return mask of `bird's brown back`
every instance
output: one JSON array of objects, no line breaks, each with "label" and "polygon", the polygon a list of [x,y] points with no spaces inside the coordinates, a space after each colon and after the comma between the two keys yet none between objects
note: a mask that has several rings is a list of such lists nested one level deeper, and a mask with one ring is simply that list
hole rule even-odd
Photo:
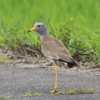
[{"label": "bird's brown back", "polygon": [[49,34],[47,35],[41,39],[41,49],[43,54],[47,57],[53,59],[59,60],[59,59],[63,60],[67,62],[73,62],[73,59],[68,51],[64,45],[60,40],[58,40],[50,35]]}]

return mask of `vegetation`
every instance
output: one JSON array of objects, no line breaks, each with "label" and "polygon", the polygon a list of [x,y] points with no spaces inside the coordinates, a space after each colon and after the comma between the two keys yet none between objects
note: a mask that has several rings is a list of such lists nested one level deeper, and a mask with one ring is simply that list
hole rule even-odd
[{"label": "vegetation", "polygon": [[0,64],[3,63],[5,63],[7,61],[7,57],[6,57],[2,55],[0,55]]},{"label": "vegetation", "polygon": [[73,18],[78,19],[83,27],[90,29],[95,29],[95,30],[100,28],[100,22],[99,24],[100,16],[99,10],[100,8],[100,1],[98,0],[66,0],[60,1],[62,0],[56,0],[52,1],[52,0],[48,2],[47,0],[41,1],[43,0],[33,0],[35,1],[29,0],[8,0],[10,1],[4,0],[0,0],[0,15],[3,19],[6,26],[6,24],[10,27],[12,27],[12,23],[17,22],[20,20],[22,20],[22,22],[18,25],[17,29],[22,31],[25,27],[29,28],[33,26],[34,22],[34,20],[38,19],[39,22],[41,20],[39,15],[44,15],[47,20],[49,18],[53,21],[49,24],[53,24],[51,25],[56,26],[63,22],[64,22],[71,17],[75,17]]},{"label": "vegetation", "polygon": [[11,98],[15,98],[11,95],[7,97],[4,95],[1,96],[0,94],[0,99],[4,99]]},{"label": "vegetation", "polygon": [[52,94],[55,95],[60,95],[58,94],[62,95],[65,95],[66,93],[69,94],[73,95],[76,94],[87,94],[100,93],[97,89],[96,92],[91,86],[89,90],[85,90],[82,86],[81,88],[77,89],[79,88],[68,89],[70,90],[68,91],[63,90],[65,91],[61,91],[58,93]]},{"label": "vegetation", "polygon": [[[41,0],[33,0],[35,1],[27,0],[8,0],[10,1],[5,0],[1,0],[0,3],[0,22],[1,20],[0,29],[0,46],[5,47],[6,50],[11,49],[18,52],[20,51],[21,55],[25,55],[23,51],[24,49],[28,54],[29,52],[30,51],[35,50],[40,51],[40,43],[39,36],[37,33],[33,32],[27,33],[27,30],[31,28],[34,24],[35,23],[40,21],[46,24],[46,25],[49,30],[51,35],[57,38],[62,41],[69,50],[75,59],[85,61],[91,61],[95,63],[96,64],[100,64],[100,42],[99,44],[100,36],[100,29],[99,31],[100,26],[99,19],[100,21],[100,16],[99,12],[100,6],[99,7],[100,1],[98,0],[71,0],[67,0],[59,1],[61,0],[50,1],[44,0],[44,2]],[[39,53],[35,51],[35,53],[34,51],[35,56],[39,57],[38,55]]]},{"label": "vegetation", "polygon": [[38,92],[34,94],[31,93],[31,91],[28,92],[27,91],[25,95],[21,95],[21,97],[25,97],[36,96],[42,96],[43,94]]},{"label": "vegetation", "polygon": [[[42,96],[43,94],[38,92],[33,94],[32,94],[30,90],[28,92],[27,91],[25,95],[22,95],[20,96],[21,98],[26,97],[38,96]],[[10,95],[8,97],[4,95],[0,95],[0,99],[4,99],[11,98],[17,98],[17,97]]]},{"label": "vegetation", "polygon": [[[82,86],[81,88],[77,89],[79,88],[74,88],[71,90],[70,88],[69,91],[62,90],[58,93],[52,94],[53,95],[59,95],[72,94],[87,94],[100,93],[97,89],[96,92],[91,86],[89,90],[85,90]],[[22,98],[27,97],[38,96],[42,96],[43,94],[44,93],[39,93],[39,92],[32,94],[30,90],[28,92],[27,91],[25,95],[21,95],[20,97]],[[8,97],[4,95],[0,95],[0,99],[13,98],[19,98],[11,95],[8,96]]]},{"label": "vegetation", "polygon": [[[71,94],[90,94],[95,93],[94,89],[93,89],[91,86],[89,90],[85,90],[82,86],[80,89],[76,88],[73,88],[73,90],[69,89],[70,90],[66,93]],[[97,93],[98,91],[99,90],[96,91]]]}]

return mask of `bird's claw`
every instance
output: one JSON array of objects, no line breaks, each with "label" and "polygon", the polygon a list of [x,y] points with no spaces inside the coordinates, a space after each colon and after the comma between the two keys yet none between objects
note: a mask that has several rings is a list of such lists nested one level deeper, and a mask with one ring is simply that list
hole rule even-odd
[{"label": "bird's claw", "polygon": [[60,92],[57,87],[56,88],[55,87],[53,91],[50,91],[51,93]]}]

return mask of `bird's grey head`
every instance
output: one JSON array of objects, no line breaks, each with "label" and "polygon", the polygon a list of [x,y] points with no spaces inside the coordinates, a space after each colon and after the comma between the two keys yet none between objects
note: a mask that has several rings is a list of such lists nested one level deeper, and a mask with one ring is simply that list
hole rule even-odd
[{"label": "bird's grey head", "polygon": [[35,31],[39,33],[41,37],[45,36],[45,35],[49,34],[47,29],[45,25],[43,23],[39,22],[33,25],[35,26],[28,31],[28,32]]}]

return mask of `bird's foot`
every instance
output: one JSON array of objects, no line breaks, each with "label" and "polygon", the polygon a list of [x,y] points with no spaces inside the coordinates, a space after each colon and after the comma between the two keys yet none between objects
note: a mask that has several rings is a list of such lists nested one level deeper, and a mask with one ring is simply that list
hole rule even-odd
[{"label": "bird's foot", "polygon": [[50,91],[51,93],[60,92],[56,86],[53,91]]}]

